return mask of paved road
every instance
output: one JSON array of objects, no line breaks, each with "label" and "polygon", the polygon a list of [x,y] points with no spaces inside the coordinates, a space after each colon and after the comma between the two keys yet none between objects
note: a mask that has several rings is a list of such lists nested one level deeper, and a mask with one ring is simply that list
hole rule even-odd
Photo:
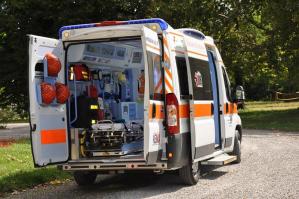
[{"label": "paved road", "polygon": [[11,196],[11,198],[92,198],[164,198],[262,198],[299,198],[299,135],[286,134],[277,132],[272,134],[268,131],[246,131],[242,144],[242,160],[241,164],[222,167],[209,172],[199,182],[196,186],[187,187],[180,184],[178,177],[170,174],[157,176],[140,175],[134,176],[119,175],[115,176],[100,176],[95,185],[89,187],[83,188],[76,186],[74,182],[69,182],[59,186],[50,186],[42,188],[33,189]]},{"label": "paved road", "polygon": [[29,124],[27,123],[17,123],[13,124],[8,124],[6,129],[0,129],[0,140],[15,139],[13,140],[24,138],[29,138],[30,136],[29,132],[30,134]]}]

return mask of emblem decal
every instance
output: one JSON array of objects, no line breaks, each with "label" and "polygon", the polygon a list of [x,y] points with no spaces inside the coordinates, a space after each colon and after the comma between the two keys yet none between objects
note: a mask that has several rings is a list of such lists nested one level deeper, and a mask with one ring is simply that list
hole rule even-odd
[{"label": "emblem decal", "polygon": [[195,86],[198,88],[203,88],[203,82],[201,73],[198,71],[197,70],[194,74],[194,78]]}]

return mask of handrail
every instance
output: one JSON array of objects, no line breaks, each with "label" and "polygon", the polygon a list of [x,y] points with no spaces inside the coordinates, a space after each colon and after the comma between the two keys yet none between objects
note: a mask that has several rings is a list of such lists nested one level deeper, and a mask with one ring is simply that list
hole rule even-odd
[{"label": "handrail", "polygon": [[[77,96],[76,81],[76,77],[74,72],[73,74],[74,89],[74,93],[75,97],[74,96],[75,100],[74,98],[75,102],[75,117],[71,122],[70,120],[70,124],[72,124],[76,121],[78,117],[77,110]],[[71,118],[70,115],[70,109],[69,112],[69,118]],[[69,106],[70,108],[70,105]]]}]

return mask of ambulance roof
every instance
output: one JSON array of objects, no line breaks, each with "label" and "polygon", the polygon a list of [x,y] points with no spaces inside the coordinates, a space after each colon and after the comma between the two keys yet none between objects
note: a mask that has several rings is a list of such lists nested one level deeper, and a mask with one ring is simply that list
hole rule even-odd
[{"label": "ambulance roof", "polygon": [[120,21],[105,21],[98,23],[81,24],[75,25],[64,26],[59,29],[59,37],[61,40],[63,31],[68,30],[80,29],[87,28],[97,27],[110,26],[122,25],[139,24],[145,24],[154,23],[159,24],[160,27],[162,31],[163,31],[169,28],[170,27],[169,24],[162,19],[158,18],[152,18],[150,19],[140,19],[136,20]]}]

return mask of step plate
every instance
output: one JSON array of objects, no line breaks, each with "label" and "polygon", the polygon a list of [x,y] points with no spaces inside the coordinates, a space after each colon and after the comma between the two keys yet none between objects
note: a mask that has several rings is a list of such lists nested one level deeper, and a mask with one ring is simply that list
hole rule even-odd
[{"label": "step plate", "polygon": [[201,165],[215,165],[219,166],[228,164],[236,160],[238,158],[235,156],[231,156],[226,154],[223,154],[219,155],[211,159],[204,161],[201,162]]}]

